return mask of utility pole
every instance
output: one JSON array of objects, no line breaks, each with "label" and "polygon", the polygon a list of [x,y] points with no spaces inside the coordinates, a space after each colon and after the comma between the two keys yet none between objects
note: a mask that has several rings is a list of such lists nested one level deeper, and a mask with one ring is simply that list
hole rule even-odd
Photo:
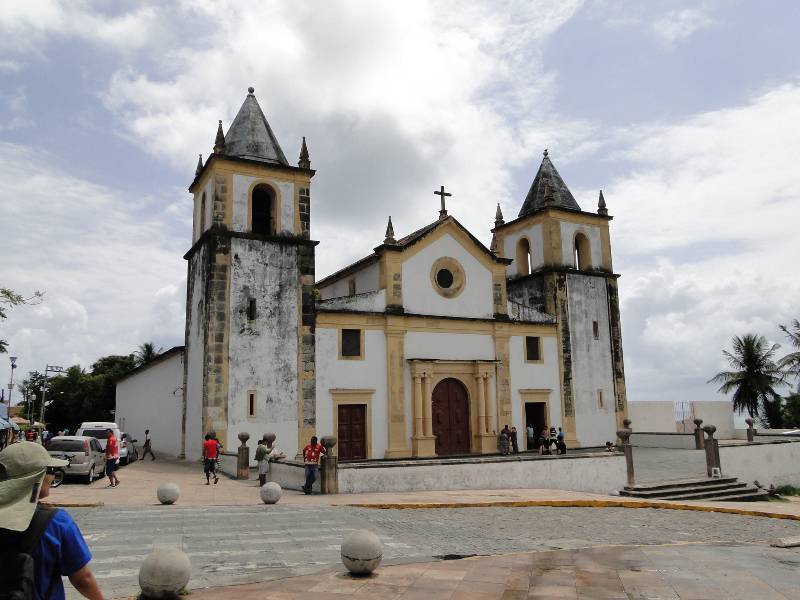
[{"label": "utility pole", "polygon": [[45,381],[42,392],[42,398],[40,422],[44,424],[45,403],[46,397],[47,385],[48,379],[48,375],[50,372],[57,373],[63,373],[65,372],[64,368],[60,366],[50,365],[46,365],[45,374]]}]

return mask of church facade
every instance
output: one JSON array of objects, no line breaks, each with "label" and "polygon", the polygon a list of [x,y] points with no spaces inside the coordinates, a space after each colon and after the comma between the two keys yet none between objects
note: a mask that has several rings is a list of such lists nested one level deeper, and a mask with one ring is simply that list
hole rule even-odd
[{"label": "church facade", "polygon": [[390,217],[385,236],[360,260],[318,281],[314,273],[316,241],[311,239],[311,164],[304,139],[296,167],[288,162],[251,89],[227,133],[220,122],[213,154],[199,162],[192,186],[194,218],[192,245],[185,257],[188,267],[181,444],[187,457],[199,454],[204,433],[214,430],[227,449],[237,446],[237,434],[244,431],[258,437],[271,430],[288,456],[297,452],[311,435],[337,435],[340,459],[372,459],[496,453],[498,431],[505,425],[517,427],[521,449],[526,449],[526,425],[563,427],[569,447],[596,446],[614,438],[627,409],[616,279],[612,266],[608,214],[601,194],[597,212],[582,211],[546,154],[517,218],[506,222],[497,204],[491,248],[485,246],[447,211],[441,189],[442,207],[435,219],[408,235],[396,235]]}]

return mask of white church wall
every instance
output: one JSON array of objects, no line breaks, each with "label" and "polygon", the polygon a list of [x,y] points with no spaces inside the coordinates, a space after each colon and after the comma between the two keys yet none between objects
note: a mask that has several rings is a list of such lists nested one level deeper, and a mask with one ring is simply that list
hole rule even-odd
[{"label": "white church wall", "polygon": [[359,294],[372,292],[379,290],[379,264],[375,262],[352,274],[336,281],[326,286],[320,288],[320,294],[322,299],[327,299],[346,296],[350,295],[349,281],[355,279],[355,293]]},{"label": "white church wall", "polygon": [[[578,274],[568,274],[567,279],[567,288],[570,304],[569,319],[572,360],[572,379],[577,439],[582,446],[598,446],[613,438],[616,430],[616,418],[607,294],[604,279]],[[598,340],[593,337],[593,320],[598,323]],[[598,392],[602,392],[602,407]]]},{"label": "white church wall", "polygon": [[439,333],[408,331],[405,338],[405,355],[407,359],[478,360],[494,360],[495,355],[493,335],[446,333]]},{"label": "white church wall", "polygon": [[[252,240],[233,238],[231,242],[232,263],[230,272],[229,385],[227,450],[233,450],[238,444],[237,433],[245,431],[255,438],[267,432],[275,432],[283,450],[290,456],[297,452],[298,336],[298,300],[300,293],[297,275],[298,247]],[[251,418],[248,413],[248,394],[251,390],[256,393],[256,415]],[[249,321],[247,317],[248,302],[251,297],[257,300],[255,321]]]},{"label": "white church wall", "polygon": [[671,433],[676,432],[676,422],[673,402],[669,401],[628,401],[628,417],[631,421],[631,427],[634,432],[667,432]]},{"label": "white church wall", "polygon": [[257,181],[268,183],[278,190],[280,198],[280,233],[294,233],[294,212],[295,208],[294,193],[294,183],[275,180],[270,178],[246,176],[233,174],[233,193],[232,222],[233,230],[241,232],[248,230],[248,207],[250,187]]},{"label": "white church wall", "polygon": [[371,426],[370,449],[372,458],[383,458],[388,445],[388,433],[386,353],[385,333],[381,330],[364,330],[364,360],[339,360],[338,329],[317,327],[316,332],[316,385],[317,435],[339,435],[334,429],[333,396],[330,390],[341,389],[374,389],[371,405]]},{"label": "white church wall", "polygon": [[520,273],[517,263],[517,245],[520,239],[524,237],[528,239],[531,253],[530,264],[531,270],[537,269],[544,265],[542,228],[542,224],[535,224],[510,234],[504,238],[503,250],[505,258],[513,259],[515,261],[508,266],[507,273],[510,278],[519,275]]},{"label": "white church wall", "polygon": [[572,266],[574,262],[574,241],[575,235],[579,232],[584,234],[589,241],[591,254],[591,264],[592,268],[598,268],[601,264],[601,239],[599,227],[563,221],[560,223],[562,246],[563,260],[565,265]]},{"label": "white church wall", "polygon": [[[203,275],[207,267],[207,246],[195,252],[189,260],[189,280],[191,284],[187,306],[187,324],[186,377],[185,390],[187,406],[186,417],[186,446],[185,450],[187,459],[192,460],[202,455],[203,431],[202,417],[203,411],[203,376],[205,365],[205,342],[206,331],[204,314],[206,309],[204,298],[205,289]],[[177,427],[181,427],[179,419]]]},{"label": "white church wall", "polygon": [[508,425],[517,427],[520,446],[525,447],[525,429],[527,425],[523,408],[521,390],[531,389],[540,390],[551,390],[548,399],[548,411],[550,420],[546,426],[563,427],[562,422],[557,341],[555,336],[541,336],[541,345],[543,361],[539,363],[525,362],[525,336],[512,336],[509,340],[509,357],[512,410],[512,422]]},{"label": "white church wall", "polygon": [[145,430],[150,429],[153,449],[157,456],[174,458],[181,454],[181,421],[182,417],[183,351],[176,351],[169,356],[160,360],[120,381],[116,386],[116,407],[115,418],[121,429],[137,440],[137,446],[143,446],[145,438]]},{"label": "white church wall", "polygon": [[[492,273],[454,238],[449,235],[444,235],[416,254],[402,263],[402,280],[404,309],[409,313],[466,317],[493,318]],[[431,280],[431,270],[434,262],[441,257],[450,257],[458,261],[464,269],[466,281],[463,291],[456,298],[445,298],[436,291]]]}]

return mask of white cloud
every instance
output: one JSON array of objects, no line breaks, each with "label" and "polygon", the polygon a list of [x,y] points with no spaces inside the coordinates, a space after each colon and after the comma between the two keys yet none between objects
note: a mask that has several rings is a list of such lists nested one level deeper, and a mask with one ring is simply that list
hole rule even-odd
[{"label": "white cloud", "polygon": [[18,86],[5,92],[0,92],[0,103],[4,108],[3,114],[0,118],[0,130],[12,131],[36,125],[30,114],[28,107],[28,98],[24,86]]},{"label": "white cloud", "polygon": [[0,201],[4,235],[3,285],[25,295],[37,290],[45,292],[44,301],[37,305],[11,308],[8,320],[3,323],[3,337],[10,340],[23,374],[30,370],[43,370],[45,362],[69,365],[79,362],[86,368],[98,357],[107,354],[132,352],[141,342],[153,340],[163,346],[182,342],[183,327],[174,316],[183,309],[185,293],[185,264],[181,257],[190,231],[181,223],[179,228],[164,212],[168,202],[157,198],[143,199],[77,178],[46,153],[7,143],[0,143],[0,176],[6,185]]},{"label": "white cloud", "polygon": [[800,150],[800,84],[793,83],[762,93],[746,105],[700,114],[676,123],[651,125],[612,134],[613,160],[632,161],[631,171],[612,182],[604,191],[611,212],[617,216],[613,223],[615,266],[623,275],[620,281],[627,372],[632,399],[713,399],[715,390],[704,382],[722,367],[721,352],[732,336],[753,331],[780,343],[777,325],[800,315],[800,281],[795,277],[797,256],[796,229],[800,191],[800,173],[795,162]]},{"label": "white cloud", "polygon": [[656,36],[664,42],[670,44],[684,40],[699,30],[714,25],[715,21],[711,16],[709,8],[701,5],[700,7],[671,10],[655,19],[651,27]]}]

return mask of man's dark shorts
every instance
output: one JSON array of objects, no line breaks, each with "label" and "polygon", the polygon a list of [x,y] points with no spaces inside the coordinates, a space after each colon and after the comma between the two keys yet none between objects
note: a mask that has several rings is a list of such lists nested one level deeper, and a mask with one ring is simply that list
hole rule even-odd
[{"label": "man's dark shorts", "polygon": [[105,470],[107,476],[109,476],[113,474],[116,469],[116,463],[114,459],[110,459],[106,461],[106,465]]},{"label": "man's dark shorts", "polygon": [[216,469],[216,459],[204,459],[204,473],[215,473]]}]

